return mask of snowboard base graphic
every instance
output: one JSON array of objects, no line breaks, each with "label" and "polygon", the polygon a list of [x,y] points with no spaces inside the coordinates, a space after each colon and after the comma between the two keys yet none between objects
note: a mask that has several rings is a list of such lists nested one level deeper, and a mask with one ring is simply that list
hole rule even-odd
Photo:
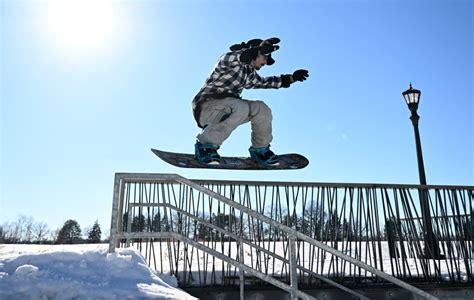
[{"label": "snowboard base graphic", "polygon": [[151,151],[164,161],[177,167],[188,168],[222,169],[249,170],[276,170],[297,169],[301,169],[307,166],[309,162],[307,158],[299,154],[286,154],[278,155],[279,159],[278,165],[272,166],[262,166],[249,157],[221,157],[221,161],[220,164],[209,164],[201,163],[195,159],[195,155],[191,154],[170,152],[154,149],[152,147]]}]

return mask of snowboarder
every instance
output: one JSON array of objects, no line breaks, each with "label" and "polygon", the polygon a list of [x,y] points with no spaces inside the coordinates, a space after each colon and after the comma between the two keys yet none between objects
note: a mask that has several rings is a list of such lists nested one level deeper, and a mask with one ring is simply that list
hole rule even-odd
[{"label": "snowboarder", "polygon": [[198,134],[195,146],[195,157],[199,162],[207,164],[220,164],[221,158],[217,151],[222,144],[238,126],[251,121],[251,138],[250,157],[263,166],[278,165],[278,157],[270,149],[270,144],[272,140],[272,116],[271,109],[262,101],[257,101],[242,99],[241,94],[243,89],[272,88],[286,88],[296,81],[305,81],[309,75],[307,70],[300,69],[291,74],[267,77],[262,77],[256,72],[266,65],[273,65],[275,61],[270,54],[279,49],[278,43],[281,41],[277,38],[271,38],[266,40],[254,39],[230,47],[231,52],[222,55],[201,89],[193,100],[192,104],[194,117],[202,132]]}]

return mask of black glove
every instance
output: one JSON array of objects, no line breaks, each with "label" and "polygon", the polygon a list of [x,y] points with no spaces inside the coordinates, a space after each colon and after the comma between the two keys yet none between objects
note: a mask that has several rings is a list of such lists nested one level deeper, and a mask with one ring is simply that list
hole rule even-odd
[{"label": "black glove", "polygon": [[294,81],[301,81],[301,82],[305,80],[309,77],[308,71],[303,69],[298,69],[300,70],[295,71],[292,76]]},{"label": "black glove", "polygon": [[307,70],[300,69],[300,70],[295,71],[292,75],[288,74],[284,75],[281,75],[282,82],[281,87],[286,88],[287,88],[293,83],[296,81],[302,81],[306,80],[309,75]]}]

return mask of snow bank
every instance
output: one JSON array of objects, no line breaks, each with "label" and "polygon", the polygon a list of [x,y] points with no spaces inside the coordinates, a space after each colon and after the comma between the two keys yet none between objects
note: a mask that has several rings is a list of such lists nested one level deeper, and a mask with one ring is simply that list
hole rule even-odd
[{"label": "snow bank", "polygon": [[144,259],[138,251],[132,248],[118,249],[116,253],[107,254],[107,245],[96,246],[92,245],[54,246],[32,245],[0,245],[0,299],[134,299],[194,299],[193,297],[178,289],[175,278],[156,274],[148,267]]}]

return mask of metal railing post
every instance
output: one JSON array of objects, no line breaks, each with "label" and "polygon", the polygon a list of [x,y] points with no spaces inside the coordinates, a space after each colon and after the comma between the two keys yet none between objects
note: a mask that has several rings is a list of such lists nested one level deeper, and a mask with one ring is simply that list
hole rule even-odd
[{"label": "metal railing post", "polygon": [[121,195],[121,179],[119,174],[116,174],[114,180],[114,188],[112,206],[111,226],[110,230],[109,245],[109,253],[115,252],[115,247],[117,247],[119,242],[116,237],[116,236],[120,227],[120,221],[119,210],[121,210],[122,203],[120,203]]},{"label": "metal railing post", "polygon": [[[244,294],[245,278],[245,274],[243,269],[239,267],[240,290],[240,298],[241,300],[245,300]],[[244,244],[242,239],[241,236],[238,242],[239,242],[239,260],[243,265],[244,263],[244,250],[243,248]]]},{"label": "metal railing post", "polygon": [[294,300],[298,300],[298,296],[296,295],[296,291],[298,291],[297,267],[295,238],[293,236],[289,235],[288,234],[289,245],[290,267],[290,285],[292,289],[291,295],[291,299]]}]

